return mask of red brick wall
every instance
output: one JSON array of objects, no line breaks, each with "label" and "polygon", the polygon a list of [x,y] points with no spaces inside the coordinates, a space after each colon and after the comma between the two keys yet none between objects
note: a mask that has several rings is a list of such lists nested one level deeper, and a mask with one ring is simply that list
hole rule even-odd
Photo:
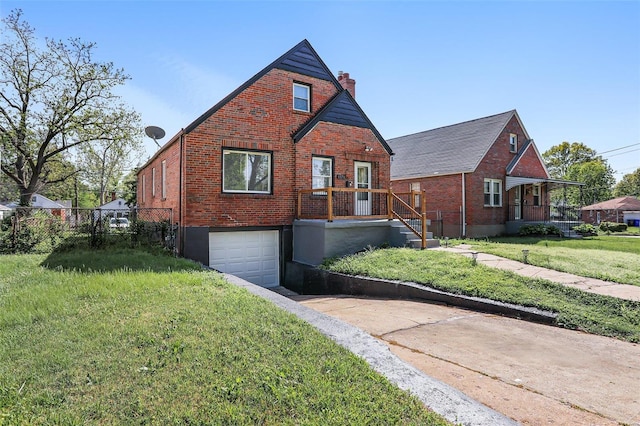
[{"label": "red brick wall", "polygon": [[[292,223],[295,212],[295,195],[294,191],[295,173],[294,144],[290,136],[314,115],[337,91],[334,85],[330,82],[277,69],[273,69],[229,102],[186,136],[185,226],[235,227],[240,226],[272,226]],[[238,148],[271,151],[273,168],[272,194],[238,194],[222,193],[222,148]],[[294,81],[311,84],[311,113],[293,111],[292,89]]]},{"label": "red brick wall", "polygon": [[542,164],[533,147],[534,146],[530,146],[520,159],[518,163],[511,173],[512,176],[525,177],[536,177],[547,178],[548,176]]},{"label": "red brick wall", "polygon": [[[297,189],[311,189],[311,155],[334,156],[334,174],[344,174],[353,181],[353,160],[373,162],[372,179],[375,187],[388,188],[390,172],[389,156],[370,130],[329,123],[320,123],[299,142],[294,144],[291,136],[333,97],[339,90],[330,82],[274,68],[209,117],[195,129],[184,136],[184,214],[182,226],[222,227],[277,226],[291,224],[295,216]],[[236,148],[271,152],[272,156],[272,194],[235,194],[222,192],[222,148]],[[171,202],[176,217],[178,192],[170,191],[164,203],[158,202],[159,187],[155,199],[151,197],[151,168],[155,166],[158,180],[161,160],[174,153],[178,154],[179,144],[177,140],[172,147],[160,155],[141,172],[147,175],[146,201],[143,206],[163,207]],[[311,113],[293,111],[293,81],[311,85]],[[365,145],[373,146],[373,152],[364,152]],[[335,179],[336,187],[345,183]],[[143,199],[139,188],[138,200]]]},{"label": "red brick wall", "polygon": [[[169,146],[163,151],[150,163],[142,170],[138,173],[137,202],[138,206],[142,208],[169,208],[173,209],[173,214],[174,222],[178,222],[179,173],[179,169],[180,165],[179,160],[179,140],[177,142]],[[162,161],[166,161],[166,198],[162,198]],[[152,186],[152,171],[155,167],[155,195],[153,195]],[[145,187],[143,188],[142,181],[143,174],[145,177]],[[143,189],[145,191],[144,202],[142,194]]]}]

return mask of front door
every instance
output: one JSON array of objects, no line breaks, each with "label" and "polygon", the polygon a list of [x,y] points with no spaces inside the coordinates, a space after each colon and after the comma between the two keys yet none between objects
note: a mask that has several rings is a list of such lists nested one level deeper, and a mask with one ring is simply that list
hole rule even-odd
[{"label": "front door", "polygon": [[521,198],[522,190],[522,186],[518,186],[514,188],[515,192],[514,199],[514,220],[521,220],[522,218],[522,205],[521,207],[522,202]]},{"label": "front door", "polygon": [[[355,162],[355,189],[371,189],[371,163],[365,162]],[[355,192],[355,215],[365,216],[366,215],[371,215],[371,193],[367,192]]]}]

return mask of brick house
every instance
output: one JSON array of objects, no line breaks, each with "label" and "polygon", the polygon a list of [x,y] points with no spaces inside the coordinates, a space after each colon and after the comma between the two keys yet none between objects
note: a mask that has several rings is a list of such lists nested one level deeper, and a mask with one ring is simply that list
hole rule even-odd
[{"label": "brick house", "polygon": [[[359,186],[363,181],[367,188],[389,188],[391,149],[355,101],[355,81],[345,72],[335,78],[307,40],[303,40],[235,90],[169,140],[138,172],[137,202],[139,207],[171,208],[178,228],[178,249],[180,254],[224,272],[228,272],[267,287],[279,285],[285,274],[286,264],[294,258],[294,224],[298,191],[316,188]],[[318,191],[313,196],[326,202],[326,192]],[[299,245],[319,245],[319,241],[301,241]]]},{"label": "brick house", "polygon": [[582,208],[582,221],[589,224],[598,225],[603,222],[626,223],[631,226],[635,226],[636,220],[639,220],[634,213],[640,212],[640,200],[632,196],[625,196],[593,204]]},{"label": "brick house", "polygon": [[550,222],[558,219],[550,205],[549,191],[564,186],[578,183],[551,179],[535,144],[527,132],[516,110],[511,110],[503,113],[388,140],[387,142],[395,152],[391,168],[391,175],[393,191],[419,191],[425,195],[427,215],[431,219],[432,229],[436,234],[452,237],[477,237],[516,233],[520,226],[529,223]]}]

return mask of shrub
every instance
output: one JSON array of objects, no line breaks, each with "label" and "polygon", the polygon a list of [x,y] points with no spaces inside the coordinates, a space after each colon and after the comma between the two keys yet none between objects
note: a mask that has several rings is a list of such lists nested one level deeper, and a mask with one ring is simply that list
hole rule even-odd
[{"label": "shrub", "polygon": [[613,232],[624,232],[627,230],[627,226],[625,223],[605,222],[601,222],[599,226],[600,230],[601,230],[608,233]]},{"label": "shrub", "polygon": [[563,236],[563,232],[555,226],[551,225],[539,224],[533,225],[526,225],[522,226],[519,230],[519,236],[541,235],[543,236],[548,235]]},{"label": "shrub", "polygon": [[46,252],[57,245],[62,238],[63,230],[62,224],[59,218],[43,211],[28,211],[25,213],[14,213],[3,220],[0,226],[0,253],[6,254],[21,253]]},{"label": "shrub", "polygon": [[572,230],[581,235],[586,236],[593,236],[597,235],[597,228],[591,224],[585,224],[587,223],[576,226],[572,228]]}]

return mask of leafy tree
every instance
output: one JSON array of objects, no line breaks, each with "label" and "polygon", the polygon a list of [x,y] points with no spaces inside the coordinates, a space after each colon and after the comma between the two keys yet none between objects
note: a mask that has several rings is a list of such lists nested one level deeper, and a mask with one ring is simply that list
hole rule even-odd
[{"label": "leafy tree", "polygon": [[566,200],[575,205],[590,204],[610,199],[612,195],[612,188],[615,181],[613,171],[606,160],[596,154],[596,151],[579,142],[570,143],[565,141],[558,145],[554,146],[542,154],[544,160],[551,177],[561,179],[583,183],[583,187],[579,188],[573,187],[567,187],[562,194],[553,194],[552,198],[556,203],[561,199]]},{"label": "leafy tree", "polygon": [[100,204],[107,202],[108,191],[114,191],[122,180],[125,170],[130,169],[132,162],[131,158],[136,155],[138,159],[141,155],[142,142],[140,138],[133,135],[120,135],[125,137],[121,139],[119,137],[111,140],[99,140],[89,144],[84,144],[79,147],[79,163],[82,170],[83,179],[89,184],[89,186],[96,189],[99,195]]},{"label": "leafy tree", "polygon": [[125,177],[122,182],[121,189],[122,197],[126,202],[127,205],[131,207],[135,206],[137,203],[137,173],[140,167],[136,167],[129,172]]},{"label": "leafy tree", "polygon": [[615,181],[612,168],[605,161],[599,157],[593,160],[571,165],[565,177],[566,179],[584,183],[581,193],[577,188],[571,188],[568,199],[569,198],[573,204],[592,204],[607,200],[612,198],[612,188]]},{"label": "leafy tree", "polygon": [[129,78],[122,69],[116,69],[112,63],[96,62],[93,58],[95,43],[86,43],[74,37],[65,42],[46,39],[42,48],[37,42],[34,29],[22,19],[22,10],[13,10],[3,21],[2,38],[0,45],[0,147],[3,151],[1,169],[19,188],[21,205],[28,205],[32,194],[46,185],[64,181],[78,171],[74,170],[62,175],[55,174],[53,164],[64,153],[73,148],[99,140],[103,141],[124,140],[142,131],[138,115],[126,107],[112,91],[116,87],[125,83]]},{"label": "leafy tree", "polygon": [[19,198],[19,192],[18,187],[13,180],[9,179],[9,177],[5,175],[0,173],[0,203],[4,201],[6,202],[15,201]]},{"label": "leafy tree", "polygon": [[570,144],[566,141],[554,146],[542,154],[543,160],[552,178],[565,179],[569,170],[573,165],[593,160],[596,158],[596,151],[586,146],[585,144],[576,142]]},{"label": "leafy tree", "polygon": [[614,197],[633,196],[640,197],[640,167],[633,172],[629,174],[624,175],[621,181],[616,184],[613,191]]}]

